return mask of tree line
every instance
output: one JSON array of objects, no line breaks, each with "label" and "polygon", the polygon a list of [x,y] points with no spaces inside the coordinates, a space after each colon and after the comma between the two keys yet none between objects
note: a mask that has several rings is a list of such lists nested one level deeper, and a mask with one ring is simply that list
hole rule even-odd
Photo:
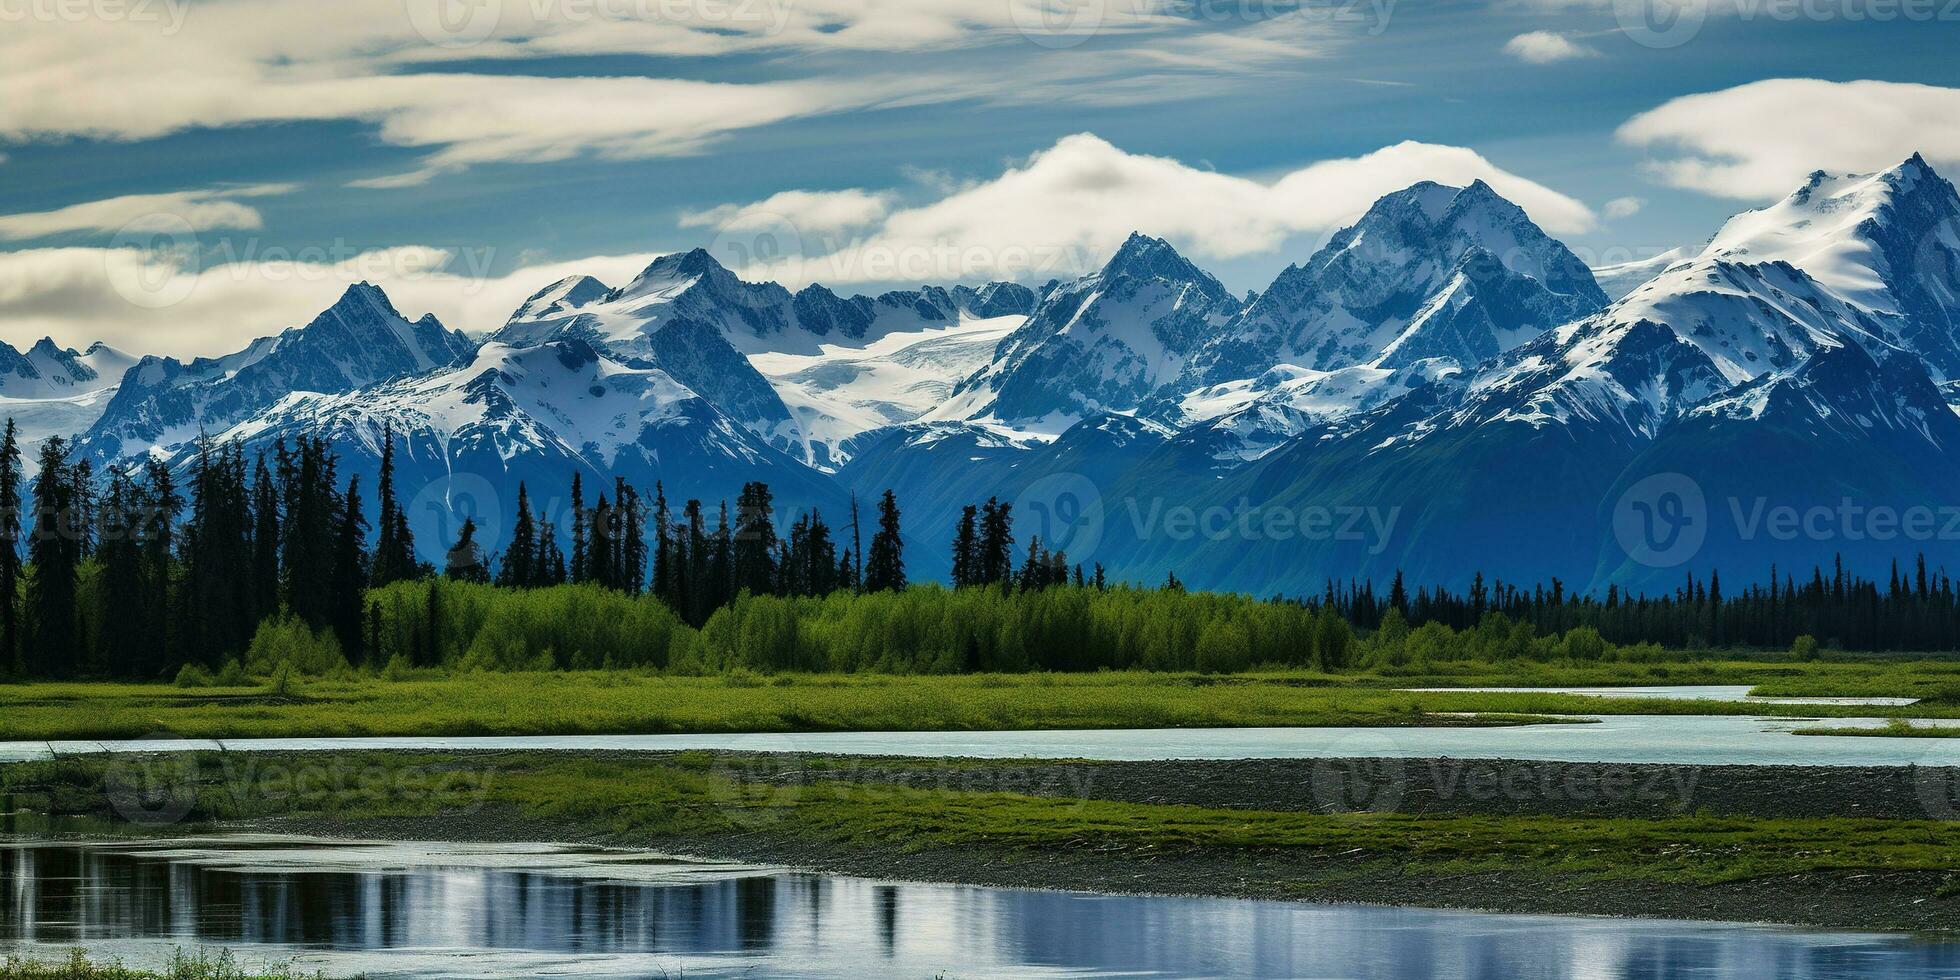
[{"label": "tree line", "polygon": [[[12,420],[0,436],[0,669],[34,677],[168,677],[187,664],[213,671],[257,643],[332,645],[332,661],[435,665],[476,651],[504,666],[547,650],[558,667],[607,659],[602,648],[533,633],[530,653],[496,638],[480,647],[481,620],[460,621],[441,605],[449,587],[396,587],[438,579],[511,597],[572,586],[647,602],[671,615],[680,636],[641,613],[629,618],[660,639],[657,656],[636,641],[637,661],[707,666],[951,669],[1198,664],[1239,662],[1310,663],[1336,670],[1361,657],[1397,659],[1406,634],[1419,652],[1471,643],[1502,656],[1600,655],[1597,646],[1788,648],[1802,635],[1848,649],[1941,651],[1960,648],[1960,598],[1949,575],[1920,559],[1879,582],[1848,573],[1840,561],[1800,579],[1772,568],[1768,581],[1727,592],[1715,573],[1660,596],[1574,593],[1558,580],[1528,587],[1476,576],[1468,590],[1407,586],[1399,573],[1383,593],[1371,582],[1327,583],[1321,594],[1257,600],[1187,595],[1174,573],[1154,589],[1111,583],[1101,565],[1085,567],[1034,538],[1017,548],[1011,505],[993,498],[964,508],[950,543],[951,589],[909,587],[898,499],[886,490],[865,522],[855,501],[835,528],[815,509],[796,514],[782,534],[771,488],[750,481],[732,503],[671,502],[659,483],[650,498],[621,478],[587,501],[584,477],[572,473],[568,527],[561,529],[533,506],[528,486],[518,484],[515,523],[501,552],[486,552],[474,521],[463,522],[440,567],[421,561],[395,486],[395,438],[386,433],[371,504],[359,477],[339,478],[340,461],[324,439],[303,438],[248,458],[241,446],[204,440],[180,471],[153,459],[100,477],[59,437],[42,443],[30,481]],[[1333,641],[1333,621],[1368,638],[1384,631],[1396,644],[1363,648]],[[907,638],[869,649],[867,637]],[[1289,654],[1272,637],[1305,645]],[[1176,616],[1198,616],[1195,633]]]},{"label": "tree line", "polygon": [[1765,580],[1726,590],[1719,571],[1702,576],[1686,571],[1679,586],[1660,595],[1632,594],[1610,584],[1603,596],[1571,590],[1560,580],[1527,586],[1474,576],[1467,590],[1420,586],[1411,594],[1399,572],[1384,594],[1371,581],[1328,583],[1316,601],[1334,608],[1359,629],[1376,630],[1391,609],[1414,627],[1433,622],[1459,630],[1473,629],[1492,613],[1532,626],[1541,636],[1585,627],[1616,643],[1651,643],[1674,649],[1743,648],[1787,650],[1800,637],[1813,637],[1827,647],[1847,650],[1941,652],[1960,650],[1960,595],[1951,576],[1920,554],[1908,562],[1894,561],[1885,580],[1864,577],[1847,569],[1840,555],[1829,566],[1815,565],[1805,574],[1769,566]]}]

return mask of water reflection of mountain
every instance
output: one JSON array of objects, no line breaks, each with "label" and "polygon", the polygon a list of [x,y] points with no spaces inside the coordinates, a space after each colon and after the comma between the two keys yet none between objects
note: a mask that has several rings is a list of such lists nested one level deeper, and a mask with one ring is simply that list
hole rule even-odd
[{"label": "water reflection of mountain", "polygon": [[504,954],[501,976],[531,975],[510,955],[663,956],[686,962],[688,974],[753,971],[769,975],[852,977],[940,972],[1033,975],[1091,972],[1169,976],[1334,976],[1373,980],[1590,976],[1651,980],[1716,975],[1744,980],[1797,976],[1921,980],[1960,972],[1960,948],[1903,939],[1680,923],[1514,916],[1207,899],[1096,896],[674,867],[636,881],[630,864],[607,871],[568,856],[554,867],[496,867],[495,855],[466,859],[399,848],[386,852],[261,851],[116,853],[100,848],[0,846],[0,950],[150,940],[162,944],[374,953]]}]

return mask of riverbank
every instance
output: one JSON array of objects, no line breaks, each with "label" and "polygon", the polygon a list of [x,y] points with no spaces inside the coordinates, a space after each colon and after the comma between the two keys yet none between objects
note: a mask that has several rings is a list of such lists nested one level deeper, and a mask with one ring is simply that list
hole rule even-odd
[{"label": "riverbank", "polygon": [[1024,887],[1374,903],[1499,911],[1771,922],[1862,929],[1960,931],[1960,834],[1927,814],[1959,781],[1952,770],[1743,770],[1739,767],[1624,767],[1443,760],[1307,760],[1254,763],[1039,763],[712,754],[330,754],[73,759],[0,768],[0,791],[52,812],[87,816],[98,830],[132,813],[157,818],[156,832],[241,831],[405,840],[546,841],[640,848],[878,878]]},{"label": "riverbank", "polygon": [[684,676],[632,671],[419,673],[397,678],[362,675],[207,688],[101,683],[0,684],[0,741],[137,739],[161,735],[188,738],[494,736],[769,732],[1432,726],[1505,725],[1558,720],[1553,716],[1707,714],[1839,718],[1960,718],[1960,701],[1941,695],[1907,706],[1753,704],[1531,692],[1400,690],[1417,687],[1573,687],[1750,684],[1760,693],[1915,697],[1946,690],[1954,664],[1944,662],[1814,663],[1707,660],[1657,664],[1452,663],[1393,675],[1288,671],[1212,674],[1133,671],[956,675],[811,674]]}]

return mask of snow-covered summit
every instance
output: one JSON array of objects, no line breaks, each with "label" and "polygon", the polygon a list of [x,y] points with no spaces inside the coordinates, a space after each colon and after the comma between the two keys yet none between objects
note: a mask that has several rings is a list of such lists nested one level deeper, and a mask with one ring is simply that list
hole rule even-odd
[{"label": "snow-covered summit", "polygon": [[114,387],[136,359],[101,342],[94,343],[84,352],[61,347],[48,337],[43,337],[24,353],[0,341],[0,396],[9,399],[58,399],[90,394]]},{"label": "snow-covered summit", "polygon": [[990,364],[960,383],[949,402],[933,418],[991,419],[1056,433],[1089,414],[1135,412],[1183,373],[1189,356],[1240,311],[1240,301],[1214,277],[1193,265],[1165,241],[1133,232],[1099,271],[1048,291],[1025,324],[1003,339]]},{"label": "snow-covered summit", "polygon": [[1341,231],[1303,265],[1290,266],[1232,323],[1195,354],[1184,386],[1190,389],[1256,377],[1282,363],[1324,372],[1365,365],[1393,369],[1426,359],[1446,358],[1466,367],[1508,350],[1546,329],[1601,308],[1607,301],[1582,261],[1532,223],[1522,210],[1479,180],[1461,189],[1425,182],[1379,199],[1357,223]]},{"label": "snow-covered summit", "polygon": [[349,287],[337,301],[306,325],[256,340],[231,355],[187,361],[147,355],[130,368],[117,392],[83,438],[84,452],[107,461],[170,448],[195,439],[202,432],[218,432],[296,392],[342,393],[390,379],[446,367],[467,356],[476,346],[460,332],[447,329],[430,314],[412,322],[403,317],[380,287],[364,282]]}]

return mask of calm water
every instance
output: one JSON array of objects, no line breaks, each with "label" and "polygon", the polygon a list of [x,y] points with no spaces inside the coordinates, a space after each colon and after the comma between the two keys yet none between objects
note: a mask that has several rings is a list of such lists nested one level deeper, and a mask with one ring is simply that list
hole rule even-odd
[{"label": "calm water", "polygon": [[1459,692],[1571,694],[1592,697],[1661,699],[1668,700],[1767,704],[1771,705],[1904,706],[1913,704],[1921,699],[1908,697],[1794,696],[1755,696],[1750,694],[1752,685],[1665,685],[1659,686],[1579,687],[1519,687],[1409,688],[1404,690],[1418,693],[1455,691]]},{"label": "calm water", "polygon": [[[680,750],[689,749],[989,758],[1080,758],[1118,760],[1352,757],[1409,758],[1504,758],[1547,761],[1682,764],[1960,766],[1960,739],[1796,736],[1791,729],[1817,726],[1816,722],[1736,716],[1617,716],[1602,716],[1596,723],[1534,725],[1493,728],[1280,728],[978,732],[850,732],[782,734],[250,739],[221,742],[228,751],[383,749],[444,750]],[[0,743],[0,762],[88,752],[219,748],[221,743],[204,739],[140,742],[53,742]],[[1831,719],[1828,726],[1879,726],[1874,719]]]},{"label": "calm water", "polygon": [[1810,932],[1766,927],[1476,914],[1215,899],[1123,897],[883,882],[536,846],[348,845],[245,839],[159,846],[0,846],[0,951],[50,953],[78,944],[137,965],[161,963],[176,948],[227,946],[249,965],[280,961],[338,974],[429,977],[628,976],[1220,976],[1528,980],[1532,978],[1725,978],[1857,978],[1911,980],[1960,976],[1960,947],[1894,936]]}]

